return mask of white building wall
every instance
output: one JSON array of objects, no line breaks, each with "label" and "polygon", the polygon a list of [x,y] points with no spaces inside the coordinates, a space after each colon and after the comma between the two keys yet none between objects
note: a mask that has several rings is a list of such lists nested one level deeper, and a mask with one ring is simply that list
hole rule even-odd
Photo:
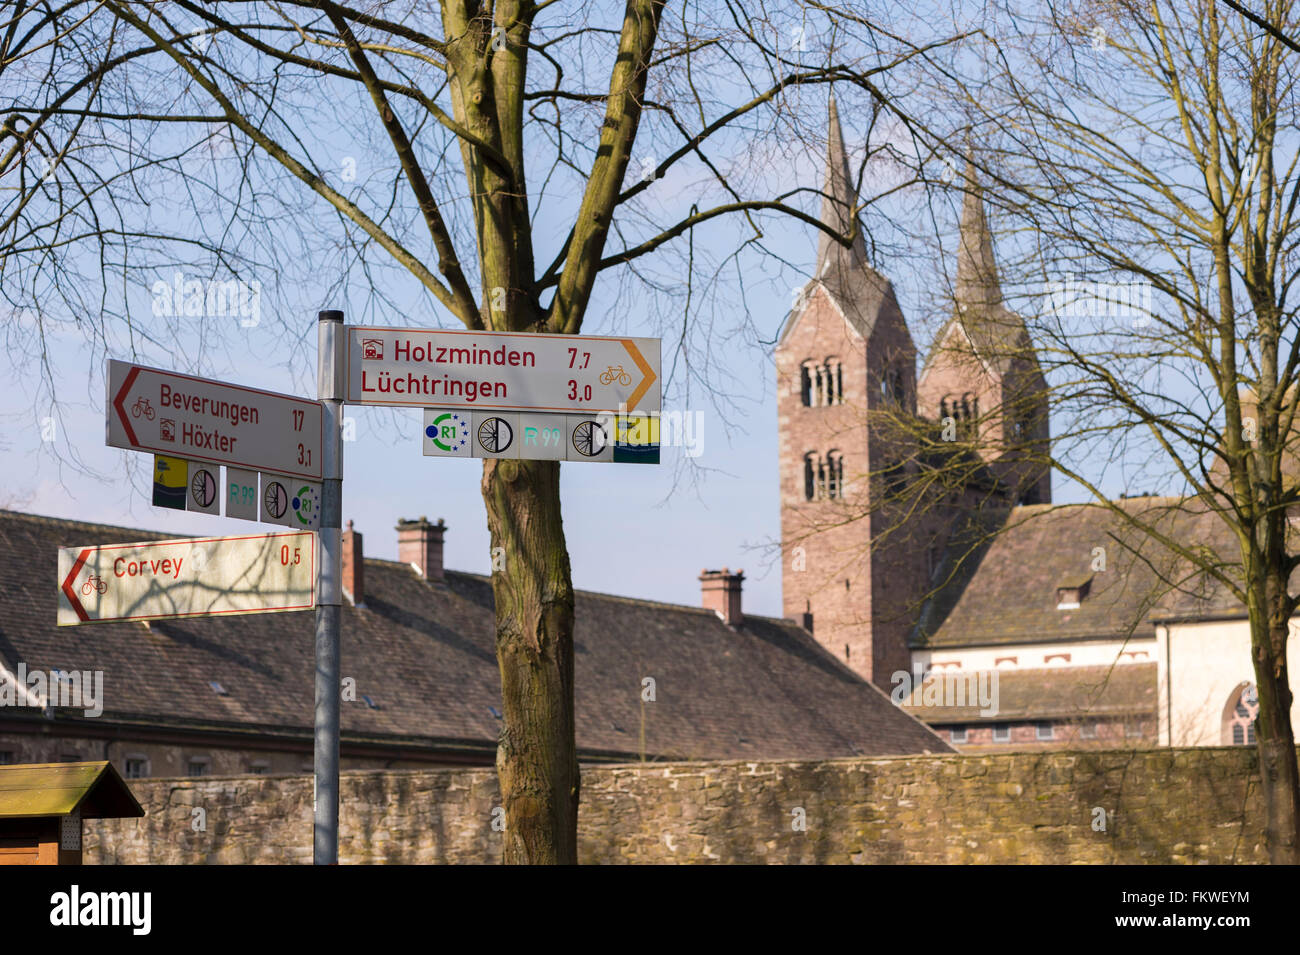
[{"label": "white building wall", "polygon": [[1061,642],[1007,646],[982,646],[914,651],[912,657],[914,669],[935,670],[985,670],[999,668],[1034,669],[1057,666],[1092,666],[1157,661],[1157,640],[1147,637],[1127,640],[1105,640],[1065,643]]},{"label": "white building wall", "polygon": [[[1160,744],[1180,746],[1222,746],[1222,717],[1229,698],[1241,683],[1255,683],[1251,654],[1248,620],[1236,620],[1171,624],[1160,628],[1157,636],[1160,697]],[[1297,636],[1298,625],[1293,620],[1288,647],[1288,665],[1295,681],[1300,658]],[[1293,731],[1300,735],[1300,715],[1293,706],[1291,717]]]}]

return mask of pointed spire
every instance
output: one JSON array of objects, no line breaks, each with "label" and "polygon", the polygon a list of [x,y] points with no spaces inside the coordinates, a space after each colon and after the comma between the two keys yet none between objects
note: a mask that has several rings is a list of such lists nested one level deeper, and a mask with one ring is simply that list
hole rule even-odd
[{"label": "pointed spire", "polygon": [[[829,100],[827,158],[821,220],[841,234],[847,234],[856,219],[854,211],[859,201],[854,187],[835,100],[833,94]],[[828,266],[838,271],[847,271],[850,267],[867,264],[865,239],[860,223],[857,223],[857,233],[851,248],[847,248],[824,232],[820,232],[815,276],[820,279],[828,273]]]},{"label": "pointed spire", "polygon": [[955,297],[958,313],[967,312],[973,309],[986,310],[1001,304],[1002,298],[991,234],[987,222],[982,193],[978,183],[973,160],[968,159],[965,179],[967,186],[960,225]]}]

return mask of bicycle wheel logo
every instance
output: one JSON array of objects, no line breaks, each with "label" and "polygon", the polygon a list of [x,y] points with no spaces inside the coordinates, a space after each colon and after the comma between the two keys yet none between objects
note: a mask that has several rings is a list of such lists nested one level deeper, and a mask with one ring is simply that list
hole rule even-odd
[{"label": "bicycle wheel logo", "polygon": [[277,481],[272,481],[267,485],[263,498],[263,505],[267,514],[273,519],[277,520],[283,517],[288,510],[289,502],[289,496],[283,484]]},{"label": "bicycle wheel logo", "polygon": [[594,457],[600,454],[609,444],[608,435],[603,426],[598,421],[582,421],[574,427],[571,440],[576,451],[586,457]]},{"label": "bicycle wheel logo", "polygon": [[481,422],[477,430],[477,441],[484,451],[491,454],[498,454],[507,450],[513,441],[514,433],[513,428],[507,420],[499,417],[491,417]]},{"label": "bicycle wheel logo", "polygon": [[202,468],[197,470],[191,482],[191,495],[194,502],[199,508],[206,508],[211,506],[215,500],[217,492],[217,484],[212,472]]}]

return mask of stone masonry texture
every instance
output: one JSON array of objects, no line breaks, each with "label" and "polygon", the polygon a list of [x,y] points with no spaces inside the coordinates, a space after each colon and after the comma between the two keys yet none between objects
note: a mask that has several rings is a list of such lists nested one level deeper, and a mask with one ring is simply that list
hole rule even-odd
[{"label": "stone masonry texture", "polygon": [[[763,762],[655,763],[583,767],[579,824],[580,860],[585,863],[952,863],[1226,864],[1267,862],[1254,747],[1123,751],[1051,752]],[[129,781],[147,815],[142,819],[85,822],[86,863],[310,863],[311,855],[312,779],[308,776],[243,776]],[[341,863],[499,863],[502,839],[492,825],[500,802],[493,770],[354,771],[342,774]],[[1105,811],[1105,832],[1093,827]]]}]

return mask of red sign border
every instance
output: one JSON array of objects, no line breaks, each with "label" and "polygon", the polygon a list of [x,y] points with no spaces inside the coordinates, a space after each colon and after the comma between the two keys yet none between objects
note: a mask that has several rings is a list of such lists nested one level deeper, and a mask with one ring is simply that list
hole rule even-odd
[{"label": "red sign border", "polygon": [[[323,480],[324,437],[325,419],[323,404],[318,400],[260,389],[117,360],[111,359],[130,368],[117,395],[111,398],[110,405],[117,413],[132,447],[128,450],[136,450],[174,457],[298,478],[305,478],[318,482]],[[186,450],[178,452],[175,446],[159,447],[146,445],[138,440],[128,418],[124,402],[141,370],[184,380],[315,406],[320,409],[319,469],[315,472],[295,471],[231,461],[227,459],[207,456]],[[111,382],[111,363],[106,378],[106,383]]]},{"label": "red sign border", "polygon": [[[186,538],[116,544],[92,545],[80,548],[80,553],[60,588],[82,623],[110,623],[157,619],[181,619],[306,610],[316,607],[319,570],[317,563],[317,531],[300,530],[224,537]],[[74,593],[71,585],[91,553],[145,547],[190,545],[215,542],[224,542],[254,539],[270,539],[282,537],[300,537],[304,535],[311,537],[311,594],[309,604],[280,607],[263,607],[246,610],[205,611],[190,613],[166,614],[143,614],[123,617],[91,618]],[[63,550],[78,549],[74,546],[59,548]]]},{"label": "red sign border", "polygon": [[[379,326],[345,325],[345,403],[357,407],[403,407],[420,408],[435,407],[459,410],[486,410],[545,413],[578,414],[592,413],[594,409],[571,406],[523,406],[515,404],[494,404],[478,403],[453,406],[442,402],[432,404],[427,401],[399,402],[395,401],[375,402],[359,402],[351,399],[352,332],[395,332],[430,335],[509,335],[513,337],[530,337],[550,340],[563,339],[575,339],[581,341],[617,342],[628,349],[630,344],[640,352],[634,341],[639,336],[612,336],[574,335],[522,332],[493,329],[474,330],[466,329],[438,329]],[[646,380],[647,387],[662,377],[648,367],[642,370],[653,378]],[[662,339],[650,339],[660,342],[660,362],[662,365]],[[628,407],[627,414],[637,413],[635,407]],[[643,414],[660,413],[645,410]]]}]

